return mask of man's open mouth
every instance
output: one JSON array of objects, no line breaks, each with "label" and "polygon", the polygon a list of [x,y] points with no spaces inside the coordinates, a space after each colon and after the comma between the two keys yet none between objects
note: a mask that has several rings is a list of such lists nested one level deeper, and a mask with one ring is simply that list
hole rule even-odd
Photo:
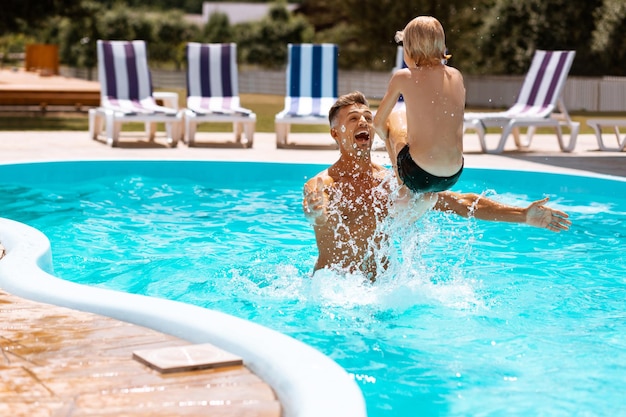
[{"label": "man's open mouth", "polygon": [[370,138],[369,132],[365,132],[367,131],[358,133],[355,135],[355,139],[358,141],[368,141]]}]

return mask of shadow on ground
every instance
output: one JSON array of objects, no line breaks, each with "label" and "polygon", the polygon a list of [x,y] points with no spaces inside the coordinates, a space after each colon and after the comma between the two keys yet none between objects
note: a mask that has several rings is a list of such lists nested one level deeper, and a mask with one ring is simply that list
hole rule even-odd
[{"label": "shadow on ground", "polygon": [[517,154],[504,155],[510,158],[565,168],[574,169],[581,169],[600,174],[626,177],[626,154],[623,156],[588,156],[582,157],[562,155],[564,156],[529,155],[521,153]]}]

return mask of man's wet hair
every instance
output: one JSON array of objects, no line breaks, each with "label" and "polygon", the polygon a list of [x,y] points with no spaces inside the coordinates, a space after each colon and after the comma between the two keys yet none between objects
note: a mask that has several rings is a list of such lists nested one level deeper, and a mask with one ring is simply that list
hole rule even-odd
[{"label": "man's wet hair", "polygon": [[340,96],[331,108],[329,112],[329,123],[332,128],[335,120],[339,111],[344,107],[356,104],[360,104],[369,107],[369,103],[364,94],[359,91],[356,91]]}]

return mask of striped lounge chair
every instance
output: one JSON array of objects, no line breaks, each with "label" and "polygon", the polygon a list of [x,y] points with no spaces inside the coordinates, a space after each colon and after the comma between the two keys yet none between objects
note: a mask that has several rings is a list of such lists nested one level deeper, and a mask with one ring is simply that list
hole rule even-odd
[{"label": "striped lounge chair", "polygon": [[150,72],[148,67],[146,46],[145,42],[140,40],[128,41],[113,41],[97,40],[98,74],[101,87],[101,98],[100,107],[89,110],[89,133],[92,139],[100,139],[103,122],[106,142],[113,147],[118,146],[122,122],[146,122],[146,133],[150,140],[154,140],[156,123],[161,122],[165,123],[167,134],[167,146],[175,147],[182,133],[183,112],[177,109],[177,101],[170,107],[158,105],[156,101],[157,94],[153,94]]},{"label": "striped lounge chair", "polygon": [[[396,57],[396,61],[395,66],[392,71],[392,74],[399,70],[407,67],[407,66],[404,60],[404,55],[403,46],[397,46]],[[394,110],[396,110],[403,108],[405,104],[404,99],[402,95],[400,95],[397,103]]]},{"label": "striped lounge chair", "polygon": [[[559,145],[563,152],[571,152],[575,146],[580,124],[571,120],[562,99],[562,91],[575,55],[575,51],[550,51],[536,50],[532,62],[516,101],[508,110],[501,112],[473,113],[465,113],[464,120],[464,131],[473,130],[478,134],[482,151],[489,153],[501,153],[504,149],[508,137],[513,134],[518,149],[524,149],[529,147],[536,127],[550,127],[555,129]],[[496,127],[503,130],[496,148],[488,149],[485,138],[486,131],[490,127]],[[570,129],[570,139],[568,145],[563,141],[562,126]],[[525,141],[520,140],[519,127],[528,127]],[[557,107],[560,113],[555,113]]]},{"label": "striped lounge chair", "polygon": [[[626,147],[626,134],[625,136],[619,128],[626,128],[626,119],[622,118],[600,118],[598,119],[588,119],[586,122],[593,130],[597,140],[599,150],[613,152],[622,152]],[[605,139],[603,129],[604,128],[610,129],[616,142],[616,146],[610,146],[603,140]]]},{"label": "striped lounge chair", "polygon": [[334,44],[288,44],[288,62],[286,72],[286,87],[285,106],[283,110],[275,116],[275,128],[278,148],[288,147],[287,141],[291,124],[312,125],[329,125],[328,112],[337,99],[338,63],[337,65],[338,47]]},{"label": "striped lounge chair", "polygon": [[[235,43],[213,44],[188,43],[186,52],[187,58],[187,108],[185,112],[185,121],[186,141],[189,146],[194,146],[197,124],[207,122],[225,122],[232,123],[235,136],[235,141],[238,146],[252,147],[256,123],[256,115],[251,110],[241,107],[238,91],[237,47]],[[242,132],[245,136],[242,140]]]}]

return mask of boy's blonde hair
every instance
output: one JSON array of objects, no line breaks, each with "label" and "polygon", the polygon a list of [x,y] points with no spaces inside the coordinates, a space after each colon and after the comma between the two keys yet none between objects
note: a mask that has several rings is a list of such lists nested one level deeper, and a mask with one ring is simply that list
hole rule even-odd
[{"label": "boy's blonde hair", "polygon": [[404,50],[408,56],[417,66],[424,65],[434,65],[450,58],[452,56],[446,54],[445,35],[442,25],[436,18],[429,16],[418,16],[409,22],[403,30],[396,32],[395,40],[399,43],[402,42]]}]

